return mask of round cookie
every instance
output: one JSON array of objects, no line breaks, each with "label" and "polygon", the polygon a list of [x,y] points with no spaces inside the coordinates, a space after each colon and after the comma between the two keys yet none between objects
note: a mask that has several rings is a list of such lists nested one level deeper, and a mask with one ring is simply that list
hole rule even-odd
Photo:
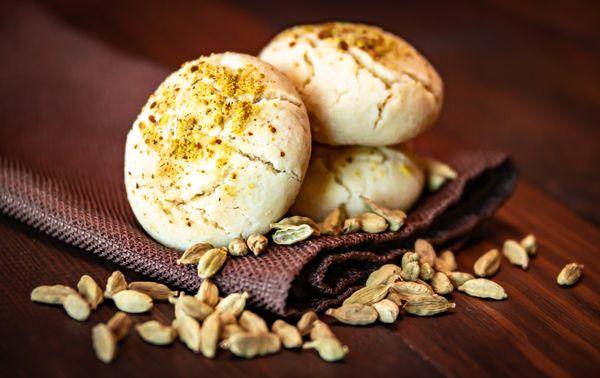
[{"label": "round cookie", "polygon": [[310,164],[301,191],[290,211],[291,214],[307,216],[319,221],[338,206],[344,205],[350,217],[369,211],[359,196],[364,195],[379,204],[391,209],[408,210],[416,201],[422,192],[425,177],[421,168],[399,149],[380,147],[333,147],[314,144]]},{"label": "round cookie", "polygon": [[129,202],[138,221],[153,238],[166,246],[182,250],[199,241],[223,247],[234,237],[267,232],[271,223],[281,218],[295,199],[306,171],[311,151],[311,136],[306,110],[298,94],[288,79],[270,65],[252,56],[233,53],[214,54],[185,63],[162,83],[144,106],[127,137],[125,157],[125,182]]},{"label": "round cookie", "polygon": [[404,40],[379,28],[360,24],[342,23],[300,26],[285,30],[275,37],[261,52],[260,57],[276,67],[292,80],[303,99],[309,114],[314,139],[321,143],[332,145],[360,145],[377,146],[394,145],[408,140],[421,133],[437,120],[442,107],[443,87],[441,79],[429,62]]}]

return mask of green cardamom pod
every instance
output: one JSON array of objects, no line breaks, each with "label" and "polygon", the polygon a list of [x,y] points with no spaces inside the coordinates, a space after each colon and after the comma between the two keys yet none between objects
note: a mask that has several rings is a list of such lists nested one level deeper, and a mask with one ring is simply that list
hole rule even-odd
[{"label": "green cardamom pod", "polygon": [[389,289],[389,285],[385,284],[378,284],[380,285],[369,286],[361,288],[356,291],[342,303],[345,305],[356,304],[369,305],[378,302],[384,298],[387,294]]},{"label": "green cardamom pod", "polygon": [[497,300],[501,300],[507,298],[507,295],[503,287],[496,283],[490,280],[482,278],[478,278],[476,279],[468,280],[462,285],[458,287],[458,291],[464,292],[471,296],[482,298],[489,298]]},{"label": "green cardamom pod", "polygon": [[307,239],[316,232],[314,230],[310,225],[306,224],[295,226],[289,226],[285,228],[279,229],[272,235],[272,239],[274,243],[282,245],[290,245]]},{"label": "green cardamom pod", "polygon": [[224,248],[214,248],[207,251],[200,259],[198,265],[198,276],[203,279],[211,277],[215,275],[221,268],[224,264],[227,258],[227,250]]},{"label": "green cardamom pod", "polygon": [[420,296],[414,296],[405,303],[403,307],[405,311],[411,314],[421,316],[430,316],[447,311],[449,309],[455,307],[455,304],[450,302],[444,297],[437,295],[422,295]]}]

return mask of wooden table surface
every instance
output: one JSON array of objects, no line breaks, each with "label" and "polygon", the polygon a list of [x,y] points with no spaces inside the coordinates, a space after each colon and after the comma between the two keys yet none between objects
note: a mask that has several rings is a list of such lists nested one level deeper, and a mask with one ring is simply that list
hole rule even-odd
[{"label": "wooden table surface", "polygon": [[[534,232],[539,241],[539,253],[526,272],[505,262],[494,279],[504,286],[510,298],[504,301],[485,301],[454,293],[455,312],[432,318],[404,317],[393,325],[358,328],[333,324],[334,333],[352,350],[343,363],[328,364],[309,351],[286,351],[274,356],[244,362],[223,352],[213,361],[193,354],[180,345],[157,347],[143,343],[137,336],[129,336],[121,343],[117,362],[107,367],[96,360],[91,349],[90,331],[95,322],[106,321],[116,309],[105,303],[85,324],[72,321],[59,309],[29,302],[29,291],[37,285],[58,282],[74,285],[84,272],[103,282],[115,267],[5,217],[0,217],[1,284],[0,289],[0,366],[3,376],[232,376],[365,376],[512,375],[589,376],[600,372],[600,265],[597,258],[600,232],[594,224],[600,221],[598,162],[600,86],[597,71],[599,64],[599,5],[593,3],[533,5],[529,2],[485,2],[469,6],[459,1],[449,4],[350,2],[292,2],[248,4],[244,2],[171,2],[121,1],[115,6],[103,1],[82,2],[57,0],[44,5],[63,20],[121,50],[173,67],[185,60],[213,51],[235,50],[254,54],[278,30],[290,24],[339,19],[376,23],[411,40],[438,68],[446,83],[446,108],[438,126],[415,143],[443,157],[443,152],[469,145],[511,151],[522,171],[522,179],[513,197],[481,231],[481,236],[458,254],[459,267],[469,272],[475,259],[490,248],[501,246],[503,240]],[[574,261],[585,265],[584,279],[572,288],[559,288],[554,279],[564,264]],[[172,319],[172,307],[162,303],[149,315],[135,317],[141,320],[153,318],[165,321]],[[140,278],[126,271],[129,280]]]}]

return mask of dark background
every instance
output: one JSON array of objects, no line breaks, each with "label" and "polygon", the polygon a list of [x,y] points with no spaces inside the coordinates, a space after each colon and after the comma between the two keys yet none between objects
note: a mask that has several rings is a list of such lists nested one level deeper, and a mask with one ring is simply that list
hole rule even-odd
[{"label": "dark background", "polygon": [[417,142],[436,150],[435,144],[503,149],[510,152],[517,161],[524,179],[595,223],[600,223],[600,180],[598,175],[600,160],[600,2],[594,1],[339,1],[160,1],[153,0],[100,1],[51,0],[43,2],[47,8],[78,28],[122,50],[174,68],[183,62],[211,52],[234,51],[256,54],[277,31],[295,24],[335,20],[363,22],[378,25],[406,39],[417,47],[436,67],[445,82],[445,108],[438,125]]}]

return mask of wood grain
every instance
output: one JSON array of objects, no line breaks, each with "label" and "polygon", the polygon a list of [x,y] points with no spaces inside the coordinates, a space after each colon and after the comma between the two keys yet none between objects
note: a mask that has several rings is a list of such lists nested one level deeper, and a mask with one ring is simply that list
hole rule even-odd
[{"label": "wood grain", "polygon": [[[0,368],[10,376],[241,376],[389,376],[398,374],[419,376],[510,375],[591,376],[600,366],[600,264],[597,258],[600,230],[539,190],[549,193],[596,222],[600,219],[599,188],[596,177],[599,91],[595,77],[599,59],[597,3],[543,7],[522,3],[483,3],[472,7],[457,1],[450,5],[388,2],[368,6],[345,2],[292,2],[247,4],[228,2],[163,2],[121,1],[117,5],[99,1],[81,2],[58,0],[47,4],[58,16],[119,49],[174,67],[184,60],[212,51],[234,50],[255,53],[276,30],[294,23],[335,19],[361,20],[382,25],[414,42],[438,66],[447,84],[447,106],[439,126],[415,143],[437,155],[467,145],[506,149],[516,157],[526,181],[520,184],[514,196],[468,247],[458,253],[459,268],[470,272],[477,257],[492,247],[499,247],[506,238],[519,238],[532,231],[540,241],[539,253],[526,272],[504,261],[495,279],[507,289],[509,299],[499,302],[475,299],[458,293],[451,294],[457,305],[455,312],[428,319],[406,316],[393,325],[356,328],[334,324],[333,330],[352,350],[344,363],[327,364],[310,351],[285,351],[275,356],[245,362],[222,351],[214,362],[193,354],[179,344],[169,347],[150,346],[132,334],[120,345],[119,358],[109,367],[95,360],[89,335],[94,324],[108,319],[116,310],[110,302],[102,305],[85,324],[70,320],[61,308],[30,303],[29,291],[39,284],[60,283],[74,285],[84,272],[103,283],[115,267],[4,217],[0,217],[0,325]],[[574,261],[585,265],[583,281],[571,288],[559,288],[554,279],[564,264]],[[136,322],[154,318],[168,322],[173,317],[170,305],[160,304],[148,315],[136,316]],[[126,271],[129,281],[141,278]]]}]

